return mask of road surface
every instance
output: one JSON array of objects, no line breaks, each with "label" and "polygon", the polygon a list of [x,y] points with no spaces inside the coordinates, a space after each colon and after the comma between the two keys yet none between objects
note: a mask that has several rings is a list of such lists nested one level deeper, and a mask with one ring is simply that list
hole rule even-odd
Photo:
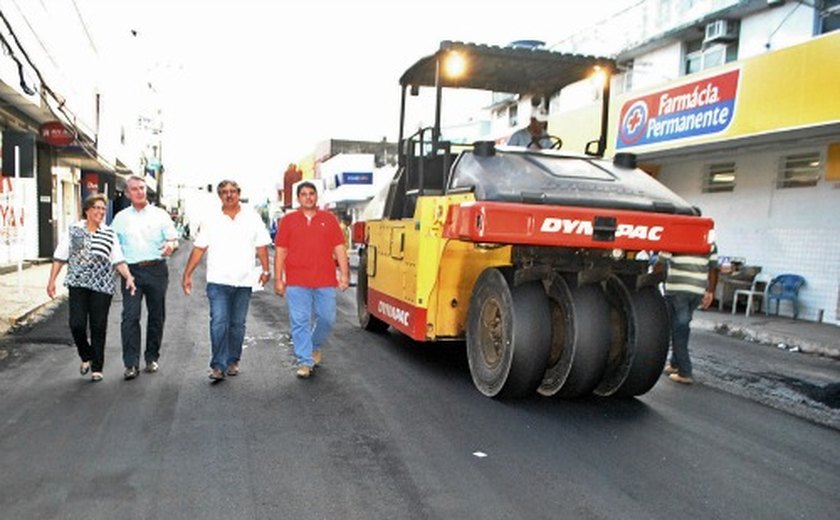
[{"label": "road surface", "polygon": [[[373,335],[356,328],[353,288],[340,296],[339,319],[323,363],[310,380],[295,379],[285,301],[266,291],[253,295],[241,375],[213,385],[207,377],[209,353],[207,301],[203,291],[203,267],[195,275],[193,296],[184,297],[178,284],[186,252],[181,250],[172,261],[166,332],[160,371],[123,382],[119,343],[119,300],[112,306],[104,381],[96,384],[78,375],[78,360],[66,329],[66,305],[28,331],[6,338],[4,348],[10,353],[0,364],[2,426],[0,430],[0,509],[2,518],[321,519],[410,519],[671,518],[775,518],[836,519],[840,506],[840,433],[832,429],[705,384],[684,387],[663,378],[649,394],[633,400],[589,399],[569,401],[536,397],[511,402],[488,399],[472,388],[463,345],[421,345],[396,334]],[[698,335],[696,341],[735,341],[711,335]]]}]

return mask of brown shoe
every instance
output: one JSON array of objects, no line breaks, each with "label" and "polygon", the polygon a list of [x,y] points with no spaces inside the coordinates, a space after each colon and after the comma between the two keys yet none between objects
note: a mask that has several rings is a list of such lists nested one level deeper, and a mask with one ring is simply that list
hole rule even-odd
[{"label": "brown shoe", "polygon": [[672,365],[670,364],[666,364],[664,371],[665,374],[669,375],[673,374],[678,373],[678,369]]},{"label": "brown shoe", "polygon": [[214,381],[220,381],[224,379],[224,374],[221,370],[217,368],[212,368],[210,375],[209,373],[209,378]]},{"label": "brown shoe", "polygon": [[316,350],[312,352],[312,357],[314,361],[314,365],[319,367],[322,361],[322,355],[320,350]]},{"label": "brown shoe", "polygon": [[239,371],[238,364],[236,363],[231,363],[227,368],[226,372],[228,376],[234,376],[238,375]]},{"label": "brown shoe", "polygon": [[673,381],[683,384],[690,385],[694,383],[693,377],[680,375],[679,373],[673,373],[668,376]]},{"label": "brown shoe", "polygon": [[297,377],[302,379],[309,378],[311,374],[311,367],[307,366],[301,366],[297,369],[296,373]]}]

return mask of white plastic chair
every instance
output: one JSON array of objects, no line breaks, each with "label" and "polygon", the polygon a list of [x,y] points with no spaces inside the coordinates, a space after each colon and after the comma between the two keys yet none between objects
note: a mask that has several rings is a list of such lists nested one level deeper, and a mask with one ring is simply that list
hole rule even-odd
[{"label": "white plastic chair", "polygon": [[746,316],[748,317],[752,309],[753,301],[756,298],[766,301],[766,290],[769,283],[773,278],[771,274],[761,272],[754,276],[750,289],[739,289],[734,291],[732,306],[732,314],[736,314],[737,305],[739,296],[747,296]]}]

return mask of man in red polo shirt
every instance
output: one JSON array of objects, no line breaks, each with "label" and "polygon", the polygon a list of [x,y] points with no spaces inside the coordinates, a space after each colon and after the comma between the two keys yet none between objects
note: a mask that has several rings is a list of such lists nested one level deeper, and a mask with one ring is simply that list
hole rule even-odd
[{"label": "man in red polo shirt", "polygon": [[[349,286],[349,267],[344,235],[335,216],[317,208],[317,189],[312,182],[301,182],[296,189],[296,195],[301,208],[286,215],[281,219],[275,239],[275,293],[286,297],[290,317],[292,338],[298,365],[296,375],[301,378],[309,377],[313,367],[321,363],[321,348],[329,334],[336,318],[336,287],[343,291]],[[341,274],[336,278],[336,261]]]}]

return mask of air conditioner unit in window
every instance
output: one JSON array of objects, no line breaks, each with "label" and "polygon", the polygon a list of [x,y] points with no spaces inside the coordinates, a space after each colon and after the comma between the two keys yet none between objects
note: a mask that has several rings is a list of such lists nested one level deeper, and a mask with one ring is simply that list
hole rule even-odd
[{"label": "air conditioner unit in window", "polygon": [[703,44],[733,41],[737,39],[737,23],[732,21],[722,19],[713,21],[705,26],[705,34]]}]

